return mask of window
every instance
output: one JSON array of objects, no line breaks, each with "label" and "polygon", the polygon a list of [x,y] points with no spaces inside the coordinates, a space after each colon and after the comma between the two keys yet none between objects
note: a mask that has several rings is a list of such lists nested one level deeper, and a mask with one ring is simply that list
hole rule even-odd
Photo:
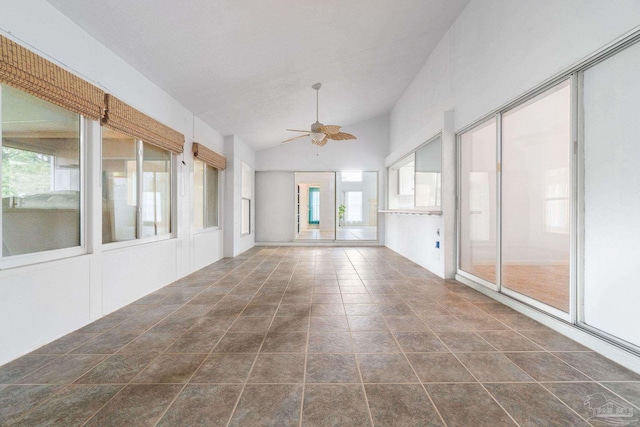
[{"label": "window", "polygon": [[251,203],[253,188],[253,174],[250,166],[243,162],[242,161],[241,181],[242,197],[241,216],[242,214],[241,223],[241,235],[247,235],[252,232],[251,227]]},{"label": "window", "polygon": [[194,160],[194,229],[200,229],[218,226],[218,169],[198,160]]},{"label": "window", "polygon": [[347,224],[352,223],[361,223],[363,219],[363,210],[362,191],[349,191],[345,193],[346,210],[345,215]]},{"label": "window", "polygon": [[418,149],[389,168],[388,172],[389,182],[389,209],[439,209],[441,205],[441,138],[439,136],[429,141]]},{"label": "window", "polygon": [[1,85],[0,90],[2,123],[1,162],[0,170],[2,191],[2,232],[2,257],[28,254],[82,246],[81,203],[82,197],[80,115],[66,110],[9,86]]},{"label": "window", "polygon": [[[102,153],[103,171],[103,243],[126,241],[171,233],[171,152],[104,127],[103,132],[103,149]],[[141,176],[142,180],[137,179]]]}]

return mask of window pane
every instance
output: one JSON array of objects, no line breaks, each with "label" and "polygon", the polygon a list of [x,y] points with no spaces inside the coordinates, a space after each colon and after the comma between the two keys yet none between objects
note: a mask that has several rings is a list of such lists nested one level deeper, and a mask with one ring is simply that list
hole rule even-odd
[{"label": "window pane", "polygon": [[412,153],[411,155],[403,159],[389,168],[388,174],[389,182],[389,209],[410,209],[414,208],[414,193],[415,161],[414,163],[415,153]]},{"label": "window pane", "polygon": [[8,86],[2,85],[0,95],[2,102],[2,161],[1,165],[2,185],[2,255],[9,256],[79,246],[81,242],[80,217],[80,116]]},{"label": "window pane", "polygon": [[438,137],[416,151],[415,156],[415,202],[416,208],[439,208],[441,204],[441,138]]},{"label": "window pane", "polygon": [[206,172],[205,176],[206,180],[205,184],[206,188],[205,196],[206,200],[206,227],[214,227],[218,226],[218,176],[219,172],[217,169],[207,165],[206,168]]},{"label": "window pane", "polygon": [[167,151],[144,142],[143,147],[143,178],[142,207],[143,237],[166,234],[171,233],[171,153]]},{"label": "window pane", "polygon": [[103,243],[131,240],[136,238],[137,185],[136,174],[136,140],[130,137],[107,128],[103,128],[102,156],[103,180],[102,190],[103,194],[103,222],[102,227]]},{"label": "window pane", "polygon": [[569,310],[569,272],[570,240],[569,233],[569,180],[571,135],[570,106],[571,92],[568,80],[533,99],[503,114],[502,243],[502,286],[566,312]]},{"label": "window pane", "polygon": [[242,172],[241,179],[242,197],[248,199],[252,199],[253,182],[252,171],[250,166],[242,161]]},{"label": "window pane", "polygon": [[496,220],[496,119],[491,120],[462,134],[460,138],[460,256],[459,269],[496,284]]},{"label": "window pane", "polygon": [[204,227],[205,193],[204,185],[205,163],[198,160],[194,160],[194,229],[201,229]]},{"label": "window pane", "polygon": [[363,219],[362,210],[362,192],[356,191],[345,192],[346,210],[346,221],[347,225],[351,225],[355,223],[361,224]]},{"label": "window pane", "polygon": [[[336,237],[337,240],[377,240],[378,192],[378,176],[376,172],[338,172],[336,175],[338,208],[337,213],[338,225]],[[354,173],[358,174],[358,180],[353,179]]]},{"label": "window pane", "polygon": [[241,234],[249,234],[251,230],[250,227],[250,210],[251,200],[247,199],[242,199],[242,213]]}]

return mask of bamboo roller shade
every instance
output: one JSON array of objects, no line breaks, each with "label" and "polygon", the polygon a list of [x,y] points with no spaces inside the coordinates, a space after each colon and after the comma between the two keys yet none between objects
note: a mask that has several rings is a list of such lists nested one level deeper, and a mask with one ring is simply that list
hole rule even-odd
[{"label": "bamboo roller shade", "polygon": [[100,120],[103,114],[104,102],[104,91],[79,77],[8,39],[0,34],[0,48],[1,52],[0,65],[0,83],[6,84],[66,109],[85,116],[94,120]]},{"label": "bamboo roller shade", "polygon": [[126,134],[175,153],[182,153],[184,149],[184,135],[168,127],[127,104],[110,94],[105,95],[106,112],[102,121],[104,125]]},{"label": "bamboo roller shade", "polygon": [[221,170],[225,169],[226,165],[226,158],[223,156],[194,141],[192,150],[195,158],[196,158],[211,166]]}]

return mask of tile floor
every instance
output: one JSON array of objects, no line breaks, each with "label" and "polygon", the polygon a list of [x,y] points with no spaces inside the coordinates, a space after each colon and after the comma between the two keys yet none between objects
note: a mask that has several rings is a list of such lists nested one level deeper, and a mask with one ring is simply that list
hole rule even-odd
[{"label": "tile floor", "polygon": [[256,248],[234,259],[224,259],[165,287],[105,317],[0,368],[0,425],[125,426],[406,426],[599,425],[637,425],[640,412],[640,376],[455,281],[443,281],[386,248]]}]

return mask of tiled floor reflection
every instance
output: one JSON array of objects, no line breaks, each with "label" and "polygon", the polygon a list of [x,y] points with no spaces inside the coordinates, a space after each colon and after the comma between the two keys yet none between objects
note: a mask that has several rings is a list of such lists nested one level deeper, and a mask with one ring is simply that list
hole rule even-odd
[{"label": "tiled floor reflection", "polygon": [[234,259],[224,259],[135,302],[28,355],[0,367],[0,425],[125,426],[392,426],[611,425],[612,421],[640,425],[640,376],[455,281],[444,281],[386,248],[256,248]]}]

